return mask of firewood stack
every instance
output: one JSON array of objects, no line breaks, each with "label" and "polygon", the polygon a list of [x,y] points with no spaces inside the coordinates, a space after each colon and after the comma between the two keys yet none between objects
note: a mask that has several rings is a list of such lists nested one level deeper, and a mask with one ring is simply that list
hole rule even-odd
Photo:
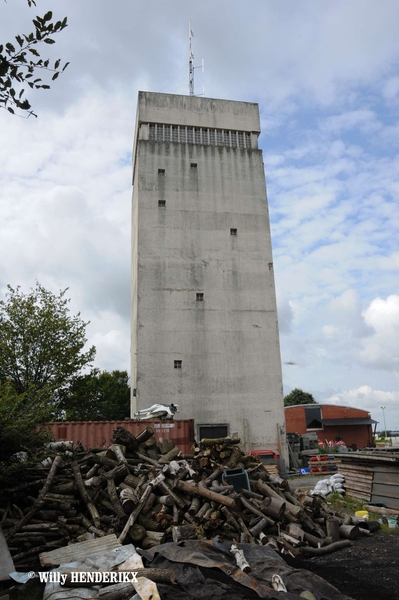
[{"label": "firewood stack", "polygon": [[[166,440],[158,446],[150,426],[135,437],[121,426],[114,431],[113,444],[108,448],[60,453],[52,457],[51,466],[39,465],[29,471],[28,481],[9,491],[0,509],[1,523],[16,568],[28,567],[36,563],[38,554],[66,545],[115,533],[121,543],[131,543],[145,549],[164,542],[218,537],[222,540],[273,545],[276,550],[296,557],[323,554],[345,546],[360,533],[367,535],[371,524],[351,524],[350,519],[333,511],[320,499],[290,492],[288,481],[268,473],[255,456],[246,455],[239,447],[240,439],[204,439],[194,447],[194,457],[184,457],[172,441]],[[225,480],[225,470],[241,469],[249,475],[249,489],[239,489]]]}]

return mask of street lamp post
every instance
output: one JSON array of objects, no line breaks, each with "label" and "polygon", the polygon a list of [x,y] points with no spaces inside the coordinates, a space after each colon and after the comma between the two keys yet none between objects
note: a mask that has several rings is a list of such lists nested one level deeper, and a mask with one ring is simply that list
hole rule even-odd
[{"label": "street lamp post", "polygon": [[384,427],[385,433],[385,438],[387,437],[387,433],[385,417],[385,409],[386,407],[381,406],[381,408],[383,412]]}]

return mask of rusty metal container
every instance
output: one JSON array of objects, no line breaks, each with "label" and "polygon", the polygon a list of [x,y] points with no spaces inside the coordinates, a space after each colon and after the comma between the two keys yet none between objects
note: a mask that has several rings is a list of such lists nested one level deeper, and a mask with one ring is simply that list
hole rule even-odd
[{"label": "rusty metal container", "polygon": [[54,435],[55,441],[73,441],[76,445],[79,441],[85,449],[93,448],[106,447],[111,444],[113,431],[116,427],[121,426],[128,430],[132,435],[136,435],[141,431],[147,427],[152,427],[157,442],[161,442],[166,439],[172,439],[184,454],[191,454],[194,441],[194,419],[188,420],[155,420],[141,421],[133,420],[111,421],[57,421],[48,423],[48,427]]}]

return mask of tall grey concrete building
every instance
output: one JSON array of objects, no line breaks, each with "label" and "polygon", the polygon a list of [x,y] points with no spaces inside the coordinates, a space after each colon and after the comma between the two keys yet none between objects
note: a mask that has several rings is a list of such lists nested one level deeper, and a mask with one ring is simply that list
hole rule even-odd
[{"label": "tall grey concrete building", "polygon": [[239,434],[248,450],[264,448],[278,449],[286,456],[281,365],[269,220],[262,152],[257,148],[260,129],[259,111],[257,104],[198,97],[139,92],[134,149],[132,232],[132,413],[156,403],[179,404],[178,419],[194,418],[197,438]]}]

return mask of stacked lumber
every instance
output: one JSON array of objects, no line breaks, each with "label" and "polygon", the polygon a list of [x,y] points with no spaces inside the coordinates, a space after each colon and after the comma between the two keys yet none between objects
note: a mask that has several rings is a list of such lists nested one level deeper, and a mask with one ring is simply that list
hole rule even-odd
[{"label": "stacked lumber", "polygon": [[383,451],[380,449],[370,449],[344,454],[341,455],[341,463],[339,470],[346,478],[345,486],[347,493],[357,498],[374,502],[381,502],[388,508],[399,510],[399,453],[394,449],[387,448]]},{"label": "stacked lumber", "polygon": [[[119,426],[114,433],[112,445],[106,450],[60,452],[50,459],[51,466],[40,465],[28,472],[31,480],[9,492],[7,502],[1,510],[2,518],[1,524],[16,567],[27,567],[37,562],[37,556],[67,545],[116,534],[119,543],[131,543],[144,549],[169,541],[179,542],[186,539],[210,539],[215,537],[232,542],[270,544],[278,551],[296,556],[308,556],[331,551],[349,543],[347,539],[338,542],[337,537],[348,537],[344,530],[332,537],[329,533],[329,522],[333,520],[339,528],[348,525],[344,515],[332,512],[323,500],[291,492],[287,480],[267,472],[258,457],[245,454],[239,447],[240,439],[204,439],[194,447],[194,457],[189,462],[169,439],[158,445],[149,426],[135,436]],[[226,470],[243,469],[249,485],[240,488],[225,481]]]},{"label": "stacked lumber", "polygon": [[345,477],[345,490],[347,494],[356,498],[370,502],[373,482],[373,470],[368,466],[361,465],[356,463],[342,462],[339,467],[339,473]]}]

